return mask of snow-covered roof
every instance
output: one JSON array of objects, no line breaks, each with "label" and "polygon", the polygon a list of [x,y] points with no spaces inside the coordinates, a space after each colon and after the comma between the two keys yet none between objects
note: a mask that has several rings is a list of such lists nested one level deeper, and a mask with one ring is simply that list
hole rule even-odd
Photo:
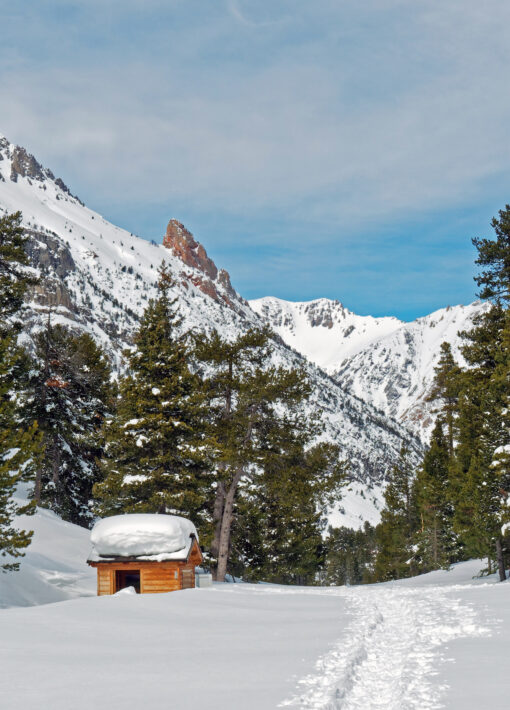
[{"label": "snow-covered roof", "polygon": [[135,557],[141,560],[154,561],[177,560],[186,559],[190,551],[194,539],[198,539],[196,528],[192,522],[182,517],[164,514],[125,514],[102,519],[96,523],[91,532],[92,551],[89,557],[89,562],[105,561],[116,558],[130,558]]}]

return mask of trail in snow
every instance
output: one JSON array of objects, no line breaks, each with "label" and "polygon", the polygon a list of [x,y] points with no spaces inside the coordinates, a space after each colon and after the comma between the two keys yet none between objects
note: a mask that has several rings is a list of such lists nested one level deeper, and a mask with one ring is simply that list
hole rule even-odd
[{"label": "trail in snow", "polygon": [[335,647],[316,663],[316,672],[299,681],[300,689],[295,696],[280,703],[279,707],[298,707],[304,710],[350,710],[383,708],[387,710],[434,710],[442,707],[441,698],[446,688],[434,681],[438,665],[446,660],[440,647],[455,638],[488,635],[490,631],[479,625],[474,607],[454,596],[456,586],[407,589],[397,587],[357,588],[342,596],[349,602],[353,618],[345,634]]}]

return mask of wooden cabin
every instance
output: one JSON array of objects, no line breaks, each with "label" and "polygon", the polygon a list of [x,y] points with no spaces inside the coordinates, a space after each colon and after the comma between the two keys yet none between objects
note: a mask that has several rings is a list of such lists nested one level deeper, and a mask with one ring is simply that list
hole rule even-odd
[{"label": "wooden cabin", "polygon": [[134,587],[137,593],[160,593],[181,590],[195,587],[195,567],[201,564],[203,559],[195,528],[191,522],[178,516],[141,514],[130,514],[103,519],[96,524],[91,533],[92,551],[87,562],[91,566],[97,568],[97,595],[110,595],[128,587]]}]

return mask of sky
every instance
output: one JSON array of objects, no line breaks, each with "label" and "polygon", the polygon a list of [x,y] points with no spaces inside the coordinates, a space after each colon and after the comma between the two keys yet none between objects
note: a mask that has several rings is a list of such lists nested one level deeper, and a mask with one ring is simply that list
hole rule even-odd
[{"label": "sky", "polygon": [[335,297],[356,313],[414,318],[444,306],[471,302],[475,297],[473,236],[491,236],[490,220],[510,199],[510,4],[495,0],[343,0],[20,0],[0,0],[0,133],[29,150],[91,208],[135,234],[160,241],[170,218],[182,220],[220,266],[229,269],[234,286],[246,299],[270,295],[292,300]]}]

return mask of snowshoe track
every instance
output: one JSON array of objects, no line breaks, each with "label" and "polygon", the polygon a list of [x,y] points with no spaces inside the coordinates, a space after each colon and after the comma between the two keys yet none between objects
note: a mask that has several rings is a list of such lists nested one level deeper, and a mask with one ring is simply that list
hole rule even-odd
[{"label": "snowshoe track", "polygon": [[359,587],[355,591],[342,594],[350,604],[353,619],[344,636],[316,665],[317,671],[299,682],[301,692],[281,703],[279,707],[297,707],[306,710],[367,710],[371,709],[400,710],[434,710],[445,706],[440,702],[445,688],[434,682],[435,668],[444,658],[439,647],[456,638],[488,634],[487,630],[477,624],[474,608],[451,596],[453,588],[435,587],[417,590],[392,587],[365,590]]}]

